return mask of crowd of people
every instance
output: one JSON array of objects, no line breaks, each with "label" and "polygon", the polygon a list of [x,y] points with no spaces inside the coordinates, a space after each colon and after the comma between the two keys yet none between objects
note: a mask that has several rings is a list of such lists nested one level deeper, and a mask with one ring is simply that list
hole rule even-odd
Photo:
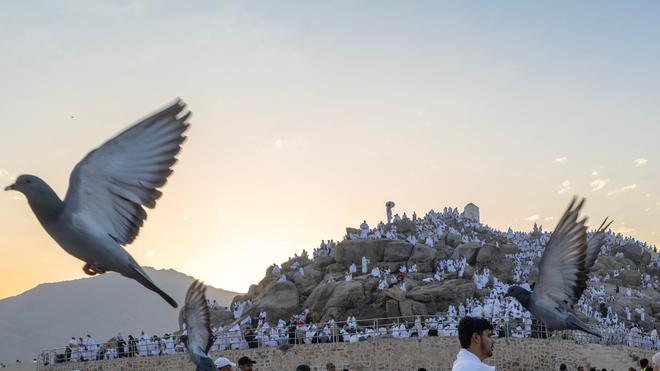
[{"label": "crowd of people", "polygon": [[[547,335],[517,300],[505,295],[511,283],[530,289],[528,282],[551,234],[535,224],[531,232],[515,232],[510,228],[505,232],[494,229],[458,212],[457,208],[446,208],[441,212],[430,211],[423,217],[392,214],[388,207],[388,224],[381,222],[372,230],[364,220],[357,232],[348,232],[344,239],[401,239],[411,244],[422,243],[432,247],[449,234],[459,236],[461,243],[491,244],[498,248],[505,244],[516,245],[516,251],[505,255],[514,265],[512,277],[498,277],[487,267],[482,267],[471,275],[477,290],[487,289],[489,294],[454,303],[444,312],[431,316],[419,316],[390,323],[359,325],[355,316],[349,316],[343,324],[333,320],[323,323],[311,323],[307,309],[290,319],[267,318],[267,313],[261,312],[257,319],[244,314],[253,304],[248,300],[234,302],[230,308],[220,307],[214,300],[208,303],[210,309],[232,311],[235,322],[228,326],[213,328],[214,340],[211,350],[244,349],[252,347],[275,347],[299,343],[356,342],[378,337],[400,338],[434,336],[456,336],[459,320],[467,316],[490,320],[495,328],[494,336],[513,337],[542,337]],[[641,275],[642,288],[620,287],[613,288],[605,284],[627,271],[640,272],[639,267],[626,266],[601,275],[592,274],[588,286],[575,309],[590,320],[604,336],[602,342],[654,349],[660,349],[660,340],[655,326],[649,327],[648,321],[654,324],[656,319],[647,317],[644,306],[625,306],[622,313],[612,306],[618,295],[642,297],[646,295],[641,289],[657,289],[660,285],[658,277],[645,273]],[[63,361],[77,361],[172,354],[183,351],[183,345],[171,334],[149,337],[143,333],[138,337],[129,336],[125,341],[120,334],[114,340],[113,346],[99,346],[89,335],[85,338],[72,338],[66,349]],[[351,281],[354,275],[369,275],[378,281],[377,289],[382,290],[396,287],[406,292],[405,276],[409,273],[417,273],[417,266],[402,264],[397,271],[372,265],[368,257],[364,257],[350,265],[344,275],[344,280]],[[649,266],[660,267],[660,261],[655,246],[607,230],[601,254],[621,257],[621,252],[612,253],[616,246],[625,246],[655,253]],[[449,275],[462,278],[468,266],[466,258],[438,259],[433,271],[420,281],[424,284],[442,282]],[[324,241],[313,251],[312,259],[334,255],[338,244],[332,240]],[[306,250],[286,268],[294,274],[305,275],[304,267],[299,261],[310,259]],[[407,221],[414,224],[415,233],[403,234],[398,232],[392,222]],[[286,281],[285,269],[274,264],[271,272],[280,281]],[[596,340],[585,336],[575,340],[581,341]]]}]

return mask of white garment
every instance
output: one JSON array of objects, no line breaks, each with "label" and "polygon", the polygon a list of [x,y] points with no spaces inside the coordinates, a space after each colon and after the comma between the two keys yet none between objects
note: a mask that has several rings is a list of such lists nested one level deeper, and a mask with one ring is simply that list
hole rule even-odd
[{"label": "white garment", "polygon": [[370,262],[369,259],[364,256],[362,258],[362,273],[364,274],[368,273],[368,263]]},{"label": "white garment", "polygon": [[452,371],[495,371],[495,367],[482,363],[477,356],[472,353],[469,350],[461,348],[459,352],[455,361],[452,368]]}]

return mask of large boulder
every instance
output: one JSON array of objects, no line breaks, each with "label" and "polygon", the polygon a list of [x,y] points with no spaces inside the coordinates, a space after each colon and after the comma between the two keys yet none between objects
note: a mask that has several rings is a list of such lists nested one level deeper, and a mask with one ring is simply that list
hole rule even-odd
[{"label": "large boulder", "polygon": [[288,281],[284,282],[271,282],[253,301],[255,312],[266,311],[270,318],[288,318],[299,310],[299,295],[296,286],[293,282]]},{"label": "large boulder", "polygon": [[622,284],[628,287],[639,287],[641,284],[641,277],[639,273],[640,272],[632,271],[623,271],[619,276],[622,282]]},{"label": "large boulder", "polygon": [[501,250],[495,246],[490,244],[486,244],[480,248],[477,253],[476,262],[480,264],[485,264],[490,263],[493,259],[501,254]]},{"label": "large boulder", "polygon": [[333,283],[322,283],[315,288],[307,299],[305,303],[312,313],[312,319],[319,318],[323,320],[331,318],[338,320],[344,320],[347,313],[353,313],[357,316],[365,318],[359,315],[361,313],[360,309],[368,309],[368,298],[365,293],[362,283],[358,280],[348,282],[344,281]]},{"label": "large boulder", "polygon": [[406,296],[406,292],[401,291],[399,287],[400,286],[394,286],[392,287],[383,291],[383,294],[386,299],[390,299],[398,301],[402,301],[405,300]]},{"label": "large boulder", "polygon": [[385,304],[385,309],[386,315],[388,318],[397,317],[401,316],[401,314],[399,306],[399,301],[395,300],[387,300]]},{"label": "large boulder", "polygon": [[388,241],[384,248],[384,254],[383,261],[388,262],[407,262],[411,255],[413,246],[406,241],[396,240],[391,241],[387,240]]},{"label": "large boulder", "polygon": [[301,295],[308,296],[316,286],[319,281],[321,281],[322,277],[320,272],[309,267],[305,269],[305,273],[304,276],[297,273],[293,274],[293,281]]},{"label": "large boulder", "polygon": [[651,254],[644,250],[639,246],[632,244],[623,246],[624,257],[630,260],[637,266],[644,266],[648,265],[651,259]]},{"label": "large boulder", "polygon": [[399,309],[402,316],[407,316],[424,315],[428,314],[426,306],[422,303],[410,299],[399,302]]},{"label": "large boulder", "polygon": [[449,259],[452,257],[454,249],[453,247],[445,245],[438,247],[438,244],[436,244],[437,258],[440,259]]},{"label": "large boulder", "polygon": [[462,302],[466,299],[474,296],[475,292],[475,285],[471,280],[459,279],[454,279],[428,285],[422,285],[408,291],[406,296],[410,299],[423,303],[432,303],[436,304],[438,310],[446,310],[449,304]]},{"label": "large boulder", "polygon": [[210,315],[211,325],[216,327],[220,326],[224,326],[233,322],[234,321],[233,312],[223,310],[225,309],[218,309],[209,311]]},{"label": "large boulder", "polygon": [[326,267],[332,264],[336,263],[335,257],[333,256],[319,256],[314,259],[314,265],[315,265],[321,270]]},{"label": "large boulder", "polygon": [[459,245],[454,251],[452,258],[455,259],[462,258],[466,258],[468,264],[472,265],[476,263],[477,255],[481,247],[480,243],[474,242],[471,242]]},{"label": "large boulder", "polygon": [[519,252],[519,248],[514,244],[505,244],[500,247],[502,254],[514,254]]},{"label": "large boulder", "polygon": [[381,239],[377,240],[347,240],[339,243],[336,248],[335,259],[337,263],[342,265],[346,268],[350,266],[353,263],[359,266],[362,260],[362,256],[366,256],[372,263],[383,261],[384,249],[390,240]]},{"label": "large boulder", "polygon": [[416,227],[415,223],[411,220],[406,218],[407,219],[402,219],[398,221],[392,222],[392,224],[396,226],[397,233],[403,234],[407,236],[407,235],[412,234],[416,234]]},{"label": "large boulder", "polygon": [[455,248],[461,244],[462,242],[462,237],[460,234],[456,233],[448,232],[449,233],[445,233],[443,237],[445,244],[453,248]]},{"label": "large boulder", "polygon": [[412,253],[408,262],[408,266],[412,266],[412,264],[417,264],[417,268],[419,272],[432,272],[434,267],[435,261],[437,257],[437,252],[435,249],[428,246],[424,244],[417,244],[412,248]]}]

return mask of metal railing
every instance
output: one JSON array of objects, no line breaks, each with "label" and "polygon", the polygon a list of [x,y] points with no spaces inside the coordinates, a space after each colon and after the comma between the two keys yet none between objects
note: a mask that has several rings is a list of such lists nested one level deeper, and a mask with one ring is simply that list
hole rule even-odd
[{"label": "metal railing", "polygon": [[[346,321],[333,321],[306,324],[290,323],[283,327],[271,326],[266,329],[244,326],[238,331],[228,329],[215,334],[211,352],[235,349],[245,349],[275,347],[287,347],[308,344],[314,344],[367,341],[379,338],[457,337],[458,317],[449,321],[446,316],[419,315],[356,320],[353,324]],[[158,342],[146,342],[136,339],[119,343],[115,339],[97,346],[87,347],[77,347],[67,346],[43,351],[37,358],[38,370],[48,365],[71,362],[89,362],[108,359],[175,355],[187,352],[180,341],[180,336],[171,336],[171,340],[161,338]],[[516,319],[500,323],[494,323],[493,337],[497,339],[538,338],[547,338],[551,337],[542,324],[536,321],[526,325],[522,320]],[[643,336],[631,338],[627,332],[602,333],[603,337],[599,338],[579,331],[563,331],[555,335],[563,339],[572,340],[579,344],[598,343],[605,345],[623,345],[645,348]],[[648,345],[648,349],[656,349],[656,343]],[[277,333],[276,339],[270,336],[273,331]],[[309,331],[310,326],[315,326],[315,330]],[[399,330],[403,323],[405,330]]]}]

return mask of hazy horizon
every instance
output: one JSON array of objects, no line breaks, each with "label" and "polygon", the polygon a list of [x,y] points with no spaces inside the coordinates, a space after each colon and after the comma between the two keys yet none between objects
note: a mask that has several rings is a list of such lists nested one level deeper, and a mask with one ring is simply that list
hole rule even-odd
[{"label": "hazy horizon", "polygon": [[[324,239],[340,239],[346,226],[358,226],[365,218],[372,227],[385,217],[384,202],[394,200],[398,213],[457,207],[473,202],[480,207],[482,222],[499,229],[529,230],[535,221],[550,230],[574,194],[587,197],[585,212],[594,228],[608,215],[615,220],[613,229],[653,244],[660,244],[660,185],[658,131],[660,87],[660,50],[653,48],[660,35],[660,4],[649,2],[459,2],[278,2],[202,1],[191,4],[143,0],[101,3],[74,0],[59,2],[16,2],[1,5],[0,99],[4,145],[0,147],[0,186],[8,185],[13,177],[27,172],[45,179],[63,198],[71,169],[91,150],[142,117],[181,97],[193,113],[188,139],[161,198],[133,245],[125,247],[141,265],[176,269],[222,289],[243,292],[263,277],[266,268],[306,249],[310,252]],[[0,298],[15,295],[41,283],[84,277],[81,262],[62,251],[40,226],[18,192],[1,192],[0,199],[1,273]]]}]

